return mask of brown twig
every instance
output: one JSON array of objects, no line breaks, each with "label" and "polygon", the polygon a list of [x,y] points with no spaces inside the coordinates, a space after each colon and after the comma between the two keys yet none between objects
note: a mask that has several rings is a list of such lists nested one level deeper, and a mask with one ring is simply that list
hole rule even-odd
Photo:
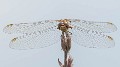
[{"label": "brown twig", "polygon": [[[72,61],[74,60],[70,56],[68,57],[68,53],[70,51],[70,48],[71,48],[71,38],[68,31],[65,32],[62,32],[62,35],[61,35],[61,46],[63,51],[64,51],[64,64],[62,64],[58,58],[58,63],[59,63],[60,67],[72,67]],[[64,35],[64,33],[66,34]],[[65,36],[66,35],[66,36]]]},{"label": "brown twig", "polygon": [[[62,64],[62,62],[58,59],[58,63],[59,63],[60,67],[73,67],[72,61],[73,62],[73,60],[70,55],[70,56],[66,59],[65,64]],[[66,65],[65,65],[66,64]]]}]

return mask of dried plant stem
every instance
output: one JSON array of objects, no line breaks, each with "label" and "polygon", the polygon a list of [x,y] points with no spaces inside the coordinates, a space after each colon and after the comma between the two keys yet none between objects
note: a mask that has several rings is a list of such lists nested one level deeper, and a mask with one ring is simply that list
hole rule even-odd
[{"label": "dried plant stem", "polygon": [[[71,38],[68,32],[65,33],[66,35],[65,37],[64,32],[63,34],[62,32],[61,39],[61,45],[62,49],[64,52],[64,64],[61,63],[59,59],[58,58],[58,62],[60,66],[61,67],[72,67],[72,64],[73,60],[68,54],[69,50],[70,52],[71,44]],[[69,56],[69,57],[68,58],[68,56]]]},{"label": "dried plant stem", "polygon": [[66,51],[64,51],[64,67],[67,67],[67,56],[68,52]]},{"label": "dried plant stem", "polygon": [[[72,55],[66,55],[68,56],[64,56],[64,64],[62,64],[62,63],[58,58],[58,62],[60,66],[61,67],[73,67],[73,63],[72,65],[73,60],[71,56]],[[67,57],[67,58],[66,59],[66,57]]]}]

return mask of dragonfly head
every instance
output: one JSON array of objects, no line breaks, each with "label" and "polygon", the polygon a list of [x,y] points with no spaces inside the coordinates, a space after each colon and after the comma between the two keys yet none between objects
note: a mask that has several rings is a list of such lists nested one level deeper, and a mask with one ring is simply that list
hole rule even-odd
[{"label": "dragonfly head", "polygon": [[60,22],[58,25],[58,29],[64,32],[68,30],[68,26],[70,26],[66,23]]},{"label": "dragonfly head", "polygon": [[69,25],[69,22],[72,22],[68,19],[62,19],[64,20],[60,19],[62,20],[56,20],[56,21],[61,23],[58,24],[58,28],[56,29],[62,30],[60,31],[65,32],[70,28],[72,29],[72,26]]}]

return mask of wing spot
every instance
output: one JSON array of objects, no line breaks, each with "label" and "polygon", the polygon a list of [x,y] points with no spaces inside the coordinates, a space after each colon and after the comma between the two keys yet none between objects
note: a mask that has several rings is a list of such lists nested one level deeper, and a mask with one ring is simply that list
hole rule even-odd
[{"label": "wing spot", "polygon": [[111,40],[113,40],[113,38],[109,36],[107,37]]},{"label": "wing spot", "polygon": [[14,42],[19,38],[14,38],[13,37],[12,42]]},{"label": "wing spot", "polygon": [[12,27],[13,25],[14,24],[11,24],[7,25],[7,27]]},{"label": "wing spot", "polygon": [[113,25],[111,22],[108,22],[108,24]]}]

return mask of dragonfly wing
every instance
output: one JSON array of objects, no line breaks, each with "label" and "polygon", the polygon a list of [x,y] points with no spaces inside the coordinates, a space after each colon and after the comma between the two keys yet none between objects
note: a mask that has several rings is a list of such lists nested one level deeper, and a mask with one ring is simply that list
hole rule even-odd
[{"label": "dragonfly wing", "polygon": [[96,48],[110,48],[115,46],[115,44],[113,38],[109,36],[103,34],[99,32],[93,30],[89,30],[76,26],[71,30],[71,31],[73,35],[72,34],[73,41],[80,45],[85,46],[83,47]]},{"label": "dragonfly wing", "polygon": [[89,21],[76,19],[70,19],[71,23],[71,25],[76,26],[80,26],[78,27],[84,28],[88,30],[98,31],[99,32],[108,33],[113,32],[117,30],[117,27],[113,24],[109,22],[99,22]]},{"label": "dragonfly wing", "polygon": [[32,33],[36,31],[36,30],[40,30],[39,31],[49,27],[53,26],[53,27],[57,25],[59,23],[54,22],[56,21],[50,20],[44,20],[46,21],[42,21],[31,23],[24,23],[14,24],[10,24],[6,26],[3,30],[4,32],[9,34],[16,33],[23,33],[21,34]]},{"label": "dragonfly wing", "polygon": [[58,31],[56,27],[49,27],[48,29],[40,30],[41,31],[38,30],[33,33],[27,33],[22,36],[14,38],[15,39],[12,39],[9,46],[11,47],[9,48],[18,49],[32,49],[36,48],[34,49],[46,47],[54,44],[59,41],[60,41],[60,31]]}]

